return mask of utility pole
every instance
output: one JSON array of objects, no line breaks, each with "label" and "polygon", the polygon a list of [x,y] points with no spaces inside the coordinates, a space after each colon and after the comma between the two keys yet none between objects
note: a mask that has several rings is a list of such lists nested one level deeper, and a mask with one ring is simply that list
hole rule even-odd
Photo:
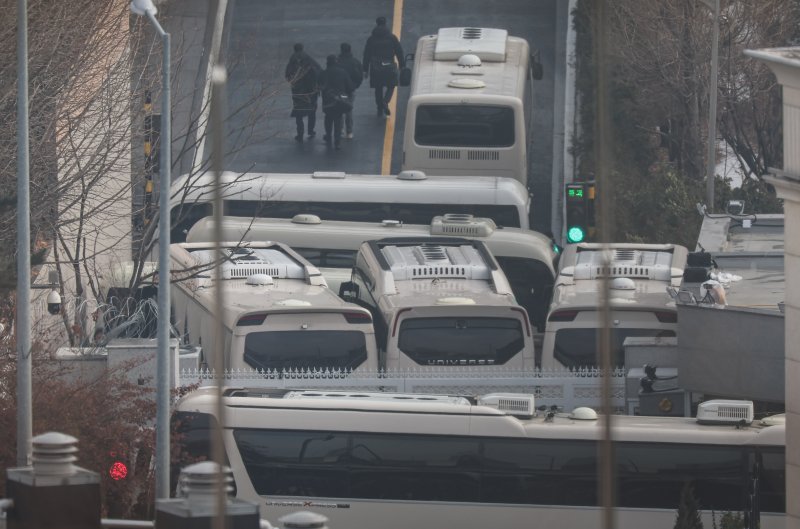
[{"label": "utility pole", "polygon": [[714,208],[716,162],[717,103],[718,85],[718,51],[719,29],[720,5],[719,0],[702,0],[704,4],[712,10],[713,16],[713,26],[712,47],[711,68],[709,86],[709,118],[708,127],[707,160],[706,203],[708,213],[712,212]]},{"label": "utility pole", "polygon": [[17,42],[18,77],[17,90],[17,234],[17,289],[16,312],[17,370],[17,466],[22,467],[29,466],[32,447],[32,428],[31,325],[30,320],[31,298],[30,247],[30,203],[29,158],[28,53],[27,30],[27,0],[17,0]]}]

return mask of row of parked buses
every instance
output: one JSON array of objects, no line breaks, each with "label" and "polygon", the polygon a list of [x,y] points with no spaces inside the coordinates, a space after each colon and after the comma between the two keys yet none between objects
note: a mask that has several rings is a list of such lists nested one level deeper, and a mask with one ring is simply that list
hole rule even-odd
[{"label": "row of parked buses", "polygon": [[[600,246],[588,243],[569,246],[561,257],[551,239],[531,230],[498,225],[500,206],[511,206],[517,212],[525,211],[525,194],[512,191],[490,195],[475,193],[486,201],[482,210],[487,217],[446,213],[457,198],[449,184],[451,180],[444,177],[444,186],[437,176],[426,180],[407,180],[367,175],[316,178],[312,175],[247,175],[251,187],[236,181],[226,194],[226,202],[261,204],[262,211],[271,211],[271,200],[264,189],[274,176],[276,188],[272,193],[291,218],[261,218],[252,216],[223,216],[222,237],[231,247],[273,240],[289,245],[305,264],[319,271],[332,292],[339,292],[343,284],[359,286],[358,293],[347,289],[348,300],[371,310],[381,362],[370,361],[364,365],[394,368],[402,364],[386,363],[392,320],[378,310],[378,299],[366,299],[367,291],[360,289],[366,272],[355,266],[366,261],[373,248],[363,242],[404,237],[421,249],[414,255],[416,265],[432,272],[441,263],[427,257],[427,248],[458,246],[476,240],[486,247],[487,268],[496,263],[517,304],[526,312],[530,333],[543,333],[543,347],[535,352],[536,361],[528,366],[583,368],[594,365],[601,281],[606,274],[612,277],[612,319],[616,322],[613,337],[615,363],[623,364],[622,345],[626,337],[674,336],[677,325],[676,309],[665,288],[679,285],[687,254],[686,248],[674,245],[615,244],[611,246],[610,267],[605,270]],[[211,300],[188,292],[195,284],[179,282],[175,285],[178,313],[175,323],[187,342],[199,342],[198,328],[208,333],[207,325],[189,323],[190,303],[209,313]],[[482,291],[498,287],[464,277],[428,276],[443,297],[481,305]],[[437,212],[446,212],[420,224],[389,218],[378,221],[364,221],[364,212],[371,212],[370,203],[353,202],[352,196],[359,196],[351,181],[370,190],[376,204],[391,204],[406,211],[428,211],[421,217],[404,217],[417,222]],[[183,235],[190,245],[207,247],[212,238],[213,217],[205,217],[196,221]],[[448,362],[441,358],[411,365],[471,364],[470,355],[453,352]],[[460,177],[463,195],[470,196],[470,188],[484,189],[489,179]],[[303,204],[315,204],[317,213],[336,211],[336,220],[325,220],[316,214],[303,213]],[[436,185],[417,188],[420,193],[398,193],[397,182],[413,186],[430,182]],[[409,281],[420,289],[427,276],[417,276]],[[200,188],[192,191],[195,205],[200,203]],[[453,260],[445,251],[442,258],[452,265]],[[318,364],[327,367],[342,365],[335,362]],[[243,288],[241,284],[230,282],[229,288]],[[239,299],[239,293],[232,290],[230,299]],[[402,297],[397,287],[391,299]],[[422,297],[409,296],[412,301],[422,302]],[[199,180],[206,192],[209,183]],[[396,265],[391,274],[401,274]],[[390,201],[398,196],[406,202]],[[464,311],[451,306],[450,312]],[[497,360],[491,365],[506,365]],[[292,195],[302,192],[302,198]]]},{"label": "row of parked buses", "polygon": [[[225,299],[223,352],[228,366],[272,370],[320,368],[347,370],[501,366],[528,371],[535,366],[579,368],[594,365],[602,278],[611,277],[614,363],[623,364],[622,343],[629,336],[675,336],[677,312],[665,289],[679,283],[688,252],[677,245],[571,245],[560,255],[552,240],[529,229],[530,197],[526,189],[532,78],[538,76],[526,42],[493,29],[449,28],[419,40],[406,122],[403,171],[397,178],[337,173],[224,175],[223,237],[226,241],[223,259],[212,251],[211,176],[205,175],[176,182],[172,206],[175,323],[185,340],[203,345],[204,355],[217,354],[211,306],[215,286]],[[209,457],[210,439],[220,427],[237,497],[260,503],[263,516],[273,520],[301,508],[324,513],[336,527],[488,527],[500,521],[514,528],[535,524],[552,528],[600,527],[598,455],[604,428],[592,409],[537,414],[533,395],[495,394],[470,397],[359,392],[250,389],[230,386],[224,389],[222,425],[215,389],[205,387],[179,401],[173,419],[184,454],[190,461]],[[703,403],[697,421],[674,417],[620,417],[615,420],[615,527],[671,528],[687,484],[692,486],[706,525],[716,524],[712,511],[744,513],[746,527],[780,528],[785,510],[785,428],[779,420],[753,421],[752,406],[730,401]],[[223,285],[215,285],[211,266],[221,263]],[[537,332],[544,346],[534,347]]]},{"label": "row of parked buses", "polygon": [[[419,366],[487,365],[514,368],[585,368],[595,365],[597,336],[600,326],[599,306],[602,276],[611,276],[612,336],[613,362],[624,365],[623,343],[627,337],[675,337],[677,326],[677,311],[665,288],[679,284],[687,251],[677,245],[612,245],[611,267],[606,268],[600,246],[586,243],[568,247],[561,259],[560,270],[553,282],[554,253],[546,238],[532,232],[480,230],[493,225],[488,219],[453,218],[436,217],[432,226],[377,225],[342,222],[327,224],[315,217],[290,221],[225,218],[226,251],[223,286],[226,301],[225,366],[264,369],[406,369]],[[174,320],[184,342],[204,346],[206,362],[214,343],[212,275],[209,270],[215,260],[206,236],[211,220],[206,218],[190,230],[191,242],[172,245]],[[358,341],[332,340],[337,327]],[[265,231],[286,244],[258,242]],[[534,333],[543,332],[542,349],[534,350]]]}]

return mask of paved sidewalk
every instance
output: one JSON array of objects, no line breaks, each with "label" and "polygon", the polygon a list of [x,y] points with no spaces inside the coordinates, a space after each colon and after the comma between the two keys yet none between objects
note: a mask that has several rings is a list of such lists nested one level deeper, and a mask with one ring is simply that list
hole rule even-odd
[{"label": "paved sidewalk", "polygon": [[202,109],[207,69],[218,0],[171,0],[158,6],[163,14],[161,22],[165,30],[171,34],[172,48],[171,52],[172,68],[172,120],[173,162],[177,162],[172,176],[175,178],[190,171],[193,163],[197,121]]}]

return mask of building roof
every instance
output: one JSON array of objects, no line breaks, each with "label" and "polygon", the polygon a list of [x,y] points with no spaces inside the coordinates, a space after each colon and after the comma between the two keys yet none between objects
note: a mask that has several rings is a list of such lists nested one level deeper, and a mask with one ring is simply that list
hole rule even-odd
[{"label": "building roof", "polygon": [[[705,217],[698,240],[697,250],[704,250],[710,252],[723,278],[734,278],[730,283],[723,281],[728,307],[774,311],[780,310],[778,304],[784,302],[785,290],[784,267],[784,218],[782,214],[760,214],[748,216],[740,220],[739,217]],[[685,284],[684,288],[692,289],[691,285]]]}]

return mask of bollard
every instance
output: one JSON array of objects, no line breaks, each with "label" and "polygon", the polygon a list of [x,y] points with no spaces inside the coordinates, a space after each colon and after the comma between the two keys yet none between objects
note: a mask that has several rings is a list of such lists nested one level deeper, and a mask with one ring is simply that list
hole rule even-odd
[{"label": "bollard", "polygon": [[327,525],[328,518],[323,515],[309,511],[298,511],[284,516],[279,519],[279,522],[283,525],[284,529],[328,529]]},{"label": "bollard", "polygon": [[32,438],[32,467],[8,468],[7,473],[6,496],[14,501],[14,506],[7,514],[6,529],[101,529],[101,508],[100,479],[98,474],[76,466],[77,438],[57,432],[49,432]]},{"label": "bollard", "polygon": [[[179,491],[183,497],[174,499],[156,500],[156,510],[155,529],[212,529],[217,505],[216,497],[218,465],[213,462],[207,461],[188,466],[182,470],[179,480]],[[223,479],[228,497],[226,501],[225,524],[226,529],[259,529],[260,523],[258,508],[256,504],[230,497],[233,480],[230,468],[222,466]]]}]

